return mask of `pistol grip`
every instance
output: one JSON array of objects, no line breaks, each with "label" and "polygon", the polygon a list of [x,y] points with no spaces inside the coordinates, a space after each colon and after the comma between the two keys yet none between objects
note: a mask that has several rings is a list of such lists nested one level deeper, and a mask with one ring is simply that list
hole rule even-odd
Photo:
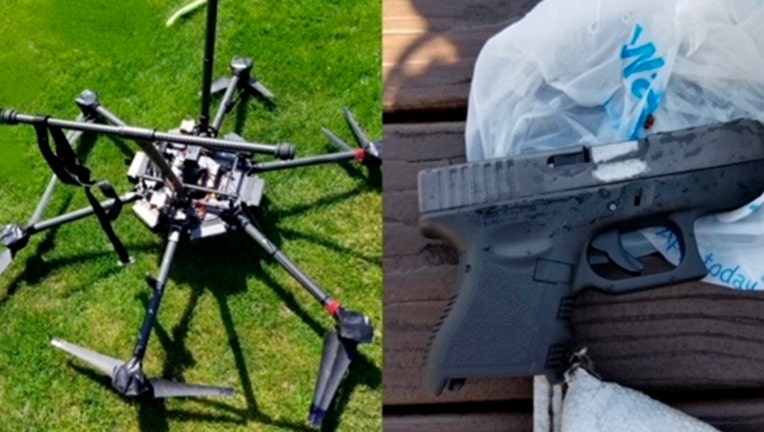
[{"label": "pistol grip", "polygon": [[540,282],[534,279],[537,263],[536,257],[506,259],[482,248],[472,247],[470,251],[460,255],[460,290],[452,300],[436,328],[427,360],[426,382],[429,390],[438,395],[447,385],[469,377],[512,376],[546,373],[558,381],[560,362],[564,360],[571,334],[568,321],[570,306],[570,283]]}]

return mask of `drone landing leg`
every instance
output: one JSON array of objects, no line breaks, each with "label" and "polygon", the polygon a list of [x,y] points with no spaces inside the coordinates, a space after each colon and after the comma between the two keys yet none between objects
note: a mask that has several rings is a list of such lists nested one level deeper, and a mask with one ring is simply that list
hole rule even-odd
[{"label": "drone landing leg", "polygon": [[[43,221],[38,221],[24,228],[13,224],[4,226],[0,231],[0,243],[7,248],[0,255],[0,276],[9,267],[18,251],[27,246],[30,236],[48,230],[53,229],[85,218],[95,214],[95,209],[91,206],[74,211]],[[139,198],[138,194],[132,192],[120,197],[121,204],[126,204],[135,201]],[[103,210],[109,210],[116,204],[117,200],[111,199],[100,203]],[[55,188],[55,183],[51,181],[51,183]]]},{"label": "drone landing leg", "polygon": [[362,343],[370,343],[373,339],[373,328],[368,317],[361,313],[344,309],[340,304],[311,280],[303,271],[272,243],[262,232],[257,229],[247,216],[238,213],[237,218],[238,225],[251,237],[318,301],[319,301],[335,320],[336,324],[335,331],[327,332],[324,337],[324,347],[312,404],[310,409],[309,420],[313,426],[319,427],[322,423],[332,401],[349,367],[357,352],[357,344]]},{"label": "drone landing leg", "polygon": [[214,61],[215,46],[215,42],[217,23],[218,0],[209,0],[207,12],[207,24],[203,70],[201,108],[199,127],[200,133],[207,134],[209,129],[209,116],[212,78]]},{"label": "drone landing leg", "polygon": [[235,92],[239,85],[239,76],[235,74],[231,78],[226,80],[227,84],[228,84],[226,88],[225,93],[221,102],[217,113],[213,121],[212,128],[218,134],[226,115],[232,110],[236,103],[234,99]]},{"label": "drone landing leg", "polygon": [[148,379],[142,368],[142,364],[152,329],[156,321],[158,311],[169,275],[180,238],[181,230],[174,227],[170,233],[157,280],[152,286],[154,292],[132,358],[125,362],[58,339],[53,339],[52,344],[56,347],[88,363],[95,368],[111,377],[113,386],[120,394],[131,397],[142,396],[147,396],[155,398],[188,397],[233,396],[234,392],[232,388],[213,387],[200,385],[195,385],[165,380]]},{"label": "drone landing leg", "polygon": [[145,355],[151,332],[156,321],[157,315],[169,276],[180,237],[180,229],[172,229],[168,237],[168,241],[165,250],[157,279],[152,282],[153,295],[150,301],[138,341],[134,349],[133,360],[142,362]]}]

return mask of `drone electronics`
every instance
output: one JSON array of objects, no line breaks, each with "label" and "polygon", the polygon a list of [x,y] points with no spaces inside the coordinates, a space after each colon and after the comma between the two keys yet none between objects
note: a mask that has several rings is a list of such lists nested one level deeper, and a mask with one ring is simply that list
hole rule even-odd
[{"label": "drone electronics", "polygon": [[[168,133],[128,125],[101,104],[95,92],[86,90],[75,100],[82,113],[75,121],[23,114],[10,110],[0,110],[0,123],[33,125],[40,149],[54,175],[27,226],[7,225],[1,230],[0,240],[6,249],[0,255],[0,275],[4,272],[32,235],[95,215],[123,264],[132,260],[112,227],[123,206],[132,203],[135,215],[152,230],[167,231],[167,242],[158,276],[147,280],[153,292],[132,358],[122,361],[58,339],[51,340],[54,346],[80,359],[111,378],[113,387],[123,396],[152,398],[232,396],[234,389],[189,384],[145,377],[142,365],[178,245],[182,238],[198,240],[234,231],[244,231],[321,304],[334,319],[336,328],[324,335],[324,348],[309,418],[311,425],[320,426],[335,394],[357,351],[357,344],[373,342],[373,326],[366,315],[345,308],[321,288],[267,238],[257,226],[251,210],[261,205],[265,183],[260,173],[323,164],[355,161],[372,169],[378,169],[381,162],[381,143],[370,142],[347,109],[344,115],[361,147],[352,148],[325,128],[324,133],[339,148],[338,152],[318,156],[295,158],[295,147],[289,144],[270,145],[251,143],[232,133],[220,139],[218,133],[226,116],[244,96],[255,96],[271,104],[274,95],[251,74],[253,65],[250,59],[235,58],[231,64],[232,76],[212,83],[212,76],[218,1],[211,0],[208,6],[200,120],[184,122],[178,130]],[[115,136],[135,141],[140,148],[129,167],[128,177],[136,186],[132,192],[119,196],[108,182],[92,180],[90,170],[79,162],[71,145],[84,133]],[[90,207],[44,220],[43,216],[58,182],[84,188]],[[213,121],[209,121],[211,94],[224,91],[221,104]],[[270,155],[280,159],[268,162],[253,160],[255,155]],[[95,197],[98,190],[108,199],[102,202]]]}]

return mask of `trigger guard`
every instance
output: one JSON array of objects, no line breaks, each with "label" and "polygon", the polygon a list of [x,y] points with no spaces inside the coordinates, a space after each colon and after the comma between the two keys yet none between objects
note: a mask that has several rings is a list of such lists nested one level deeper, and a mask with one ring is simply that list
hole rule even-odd
[{"label": "trigger guard", "polygon": [[[682,258],[677,267],[672,270],[660,273],[637,276],[630,278],[615,280],[606,278],[598,274],[592,267],[588,259],[588,250],[593,241],[588,242],[579,257],[573,282],[572,289],[574,294],[585,289],[593,289],[604,292],[618,294],[641,291],[677,283],[701,279],[707,275],[707,270],[698,250],[694,232],[694,223],[700,213],[696,211],[687,211],[670,214],[659,223],[677,233],[678,244]],[[634,229],[643,228],[650,225],[638,222]]]}]

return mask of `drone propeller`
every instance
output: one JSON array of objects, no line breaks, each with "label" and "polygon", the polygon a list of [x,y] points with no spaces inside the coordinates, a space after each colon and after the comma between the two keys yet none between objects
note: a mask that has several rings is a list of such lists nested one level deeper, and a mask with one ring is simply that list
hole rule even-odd
[{"label": "drone propeller", "polygon": [[351,363],[357,352],[357,342],[339,337],[337,332],[332,331],[325,334],[323,352],[319,372],[309,416],[309,422],[315,427],[320,427],[327,411]]},{"label": "drone propeller", "polygon": [[14,255],[11,250],[6,250],[1,253],[0,254],[0,274],[1,276],[10,265],[13,261]]},{"label": "drone propeller", "polygon": [[151,380],[151,384],[153,388],[153,394],[156,399],[162,398],[183,397],[231,397],[236,394],[233,388],[218,387],[189,384],[174,381],[164,380]]},{"label": "drone propeller", "polygon": [[343,108],[343,112],[346,120],[348,124],[352,130],[355,137],[360,146],[365,148],[372,144],[372,143],[368,138],[365,133],[357,122],[352,114],[348,108]]},{"label": "drone propeller", "polygon": [[[347,108],[343,108],[344,115],[347,122],[352,131],[358,146],[362,149],[359,160],[360,163],[371,167],[380,167],[382,160],[382,156],[383,142],[374,142],[369,139],[352,114]],[[353,147],[349,145],[328,129],[322,127],[322,131],[330,141],[342,151],[354,151]]]},{"label": "drone propeller", "polygon": [[54,347],[58,348],[87,363],[103,373],[111,376],[117,368],[123,364],[122,361],[90,350],[86,348],[78,346],[56,338],[55,338],[50,342]]},{"label": "drone propeller", "polygon": [[353,151],[353,148],[351,147],[336,135],[330,130],[326,128],[322,128],[322,131],[325,135],[334,145],[338,147],[340,151]]},{"label": "drone propeller", "polygon": [[340,306],[333,313],[336,323],[336,330],[325,334],[323,352],[313,399],[309,415],[309,422],[316,427],[320,427],[335,395],[350,365],[357,353],[357,346],[362,343],[371,343],[374,338],[374,331],[369,317],[359,312],[345,309]]},{"label": "drone propeller", "polygon": [[153,380],[146,378],[139,362],[131,361],[125,362],[55,338],[51,342],[53,346],[60,349],[92,366],[99,371],[111,377],[113,387],[121,394],[125,396],[140,396],[148,393],[155,399],[177,397],[225,397],[234,395],[234,389],[230,388],[217,387],[189,384],[161,379]]},{"label": "drone propeller", "polygon": [[[259,97],[271,107],[275,107],[274,102],[275,95],[259,80],[252,74],[254,63],[252,59],[235,57],[230,64],[230,69],[232,73],[232,77],[223,77],[212,83],[210,90],[211,94],[214,94],[226,91],[220,108],[224,112],[229,112],[235,104],[234,94],[238,89],[243,95]],[[221,122],[222,121],[221,112],[218,116]]]}]

